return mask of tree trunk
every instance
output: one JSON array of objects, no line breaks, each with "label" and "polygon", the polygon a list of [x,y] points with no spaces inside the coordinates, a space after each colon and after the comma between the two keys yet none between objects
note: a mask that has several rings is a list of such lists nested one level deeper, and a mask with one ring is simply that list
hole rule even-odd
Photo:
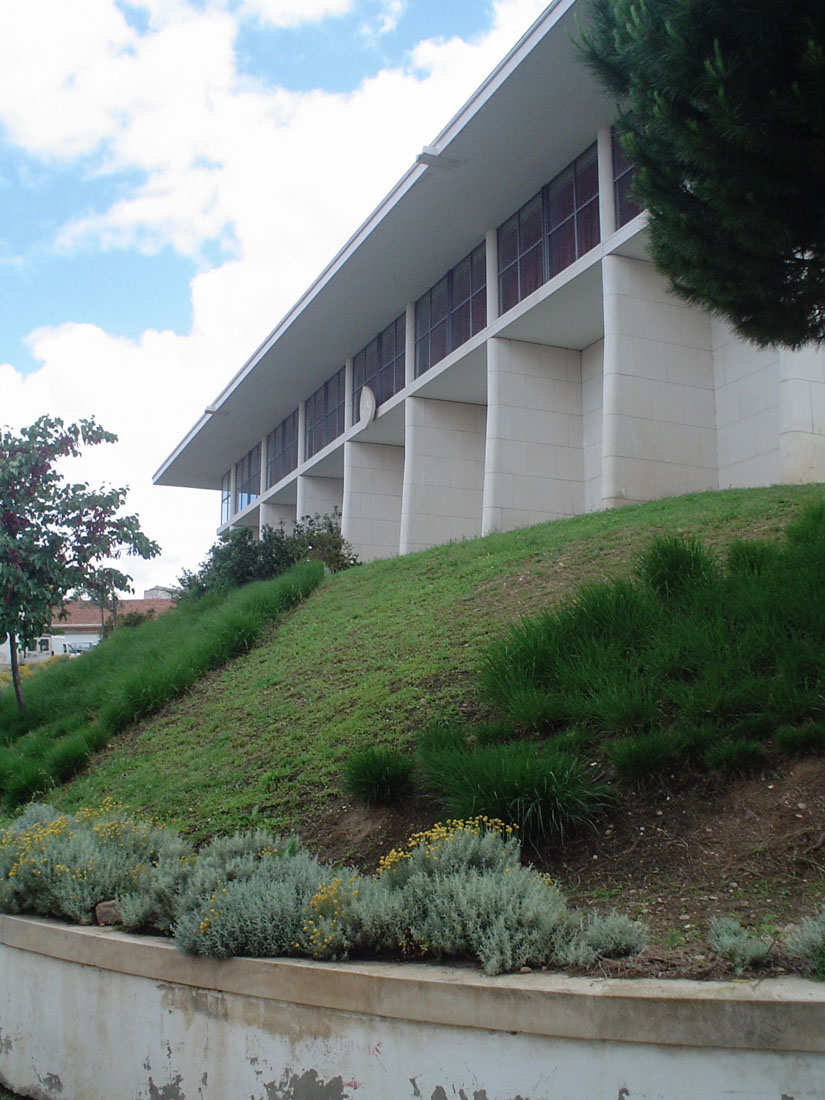
[{"label": "tree trunk", "polygon": [[22,689],[18,659],[17,644],[17,639],[15,635],[10,633],[8,637],[10,652],[12,679],[18,707],[21,713],[26,714],[27,708],[23,694]]}]

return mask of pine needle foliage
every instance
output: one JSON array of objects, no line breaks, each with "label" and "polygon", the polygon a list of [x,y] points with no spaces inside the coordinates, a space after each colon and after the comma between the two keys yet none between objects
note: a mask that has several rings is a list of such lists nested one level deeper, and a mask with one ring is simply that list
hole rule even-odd
[{"label": "pine needle foliage", "polygon": [[809,0],[772,0],[744,7],[724,0],[592,0],[582,46],[584,60],[622,107],[615,124],[623,147],[635,166],[633,197],[649,211],[650,251],[678,295],[728,318],[741,335],[762,345],[783,344],[792,347],[825,339],[825,93],[825,5]]}]

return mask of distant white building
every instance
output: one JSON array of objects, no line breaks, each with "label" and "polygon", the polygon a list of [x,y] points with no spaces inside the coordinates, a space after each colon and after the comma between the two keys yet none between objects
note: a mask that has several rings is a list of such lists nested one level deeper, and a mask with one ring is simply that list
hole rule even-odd
[{"label": "distant white building", "polygon": [[175,598],[175,591],[170,588],[162,586],[155,586],[151,588],[144,590],[143,597],[144,600],[170,600]]},{"label": "distant white building", "polygon": [[726,324],[673,297],[647,258],[646,216],[628,198],[631,169],[611,136],[613,105],[576,57],[574,19],[581,0],[556,0],[431,144],[221,393],[154,476],[157,484],[221,489],[220,531],[240,524],[256,528],[340,508],[344,533],[363,559],[398,554],[455,539],[694,490],[825,479],[825,354],[820,350],[760,350],[738,339]]}]

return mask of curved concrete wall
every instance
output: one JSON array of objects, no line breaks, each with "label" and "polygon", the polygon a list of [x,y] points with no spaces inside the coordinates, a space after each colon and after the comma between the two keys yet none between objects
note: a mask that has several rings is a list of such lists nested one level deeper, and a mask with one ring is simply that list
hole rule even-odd
[{"label": "curved concrete wall", "polygon": [[221,962],[183,957],[169,942],[100,930],[71,927],[40,919],[0,916],[0,1080],[25,1095],[75,1100],[456,1100],[615,1100],[741,1097],[750,1100],[814,1100],[825,1095],[825,986],[795,978],[723,983],[628,981],[577,978],[541,973],[489,978],[475,970],[408,964],[325,964],[303,961],[234,959]]}]

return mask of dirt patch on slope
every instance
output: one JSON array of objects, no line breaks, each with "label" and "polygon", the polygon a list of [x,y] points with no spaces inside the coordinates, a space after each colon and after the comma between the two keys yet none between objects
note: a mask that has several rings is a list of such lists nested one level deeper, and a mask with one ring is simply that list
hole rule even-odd
[{"label": "dirt patch on slope", "polygon": [[[602,970],[613,975],[712,978],[730,976],[730,968],[713,957],[706,942],[712,917],[731,915],[769,939],[777,939],[784,927],[814,913],[825,900],[825,759],[814,757],[795,761],[779,760],[756,776],[725,782],[705,776],[673,775],[660,785],[625,790],[621,803],[595,827],[544,850],[530,853],[532,861],[555,877],[573,905],[607,911],[614,908],[646,921],[651,942],[638,959],[605,964]],[[398,810],[366,808],[336,799],[304,832],[304,840],[324,858],[355,863],[364,870],[373,870],[382,854],[443,816],[434,801],[422,797]],[[788,965],[780,954],[768,973],[784,972]]]}]

